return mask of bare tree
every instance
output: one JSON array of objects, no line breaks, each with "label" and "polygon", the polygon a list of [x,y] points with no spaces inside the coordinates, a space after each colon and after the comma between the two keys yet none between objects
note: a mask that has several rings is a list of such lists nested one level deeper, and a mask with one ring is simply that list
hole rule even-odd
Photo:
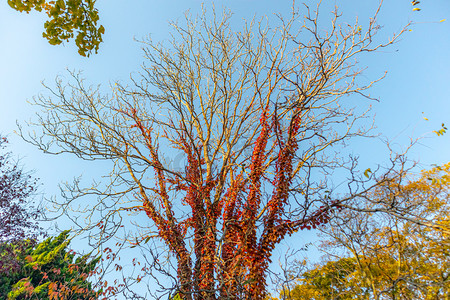
[{"label": "bare tree", "polygon": [[[58,79],[50,97],[40,96],[35,100],[44,110],[34,124],[40,132],[27,135],[26,139],[49,154],[72,153],[84,160],[106,160],[111,162],[111,171],[102,182],[84,189],[77,181],[65,187],[63,199],[57,203],[61,213],[67,213],[71,218],[84,217],[76,223],[81,231],[88,231],[99,246],[115,235],[126,220],[136,220],[136,236],[129,241],[135,246],[147,244],[153,239],[159,240],[171,256],[166,260],[168,269],[159,269],[173,278],[178,295],[184,299],[263,299],[266,295],[266,275],[274,248],[288,235],[328,222],[330,214],[378,185],[398,177],[403,171],[403,157],[394,156],[390,167],[381,175],[362,179],[356,176],[356,161],[340,155],[341,147],[351,138],[368,136],[370,128],[361,127],[368,116],[362,101],[356,108],[347,103],[349,94],[371,99],[366,92],[377,80],[364,83],[356,60],[359,55],[376,51],[395,42],[404,29],[383,43],[374,43],[374,37],[380,28],[376,22],[377,13],[365,24],[343,24],[336,9],[323,25],[319,22],[319,7],[312,9],[306,5],[299,8],[294,6],[290,17],[275,16],[276,20],[256,19],[245,23],[240,31],[233,31],[230,24],[231,12],[225,11],[221,17],[206,9],[198,18],[187,15],[182,25],[174,23],[172,36],[166,45],[147,40],[144,47],[146,61],[140,76],[132,78],[132,87],[116,82],[110,95],[101,95],[99,88],[87,87],[78,74],[73,74],[73,82],[68,84]],[[350,171],[349,190],[345,197],[332,197],[326,191],[334,169],[343,169]],[[180,153],[184,159],[176,164],[167,157]],[[81,200],[87,197],[98,197],[92,206]],[[76,210],[79,204],[86,205],[83,209]],[[153,249],[153,255],[163,250]],[[158,267],[156,258],[152,265]]]}]

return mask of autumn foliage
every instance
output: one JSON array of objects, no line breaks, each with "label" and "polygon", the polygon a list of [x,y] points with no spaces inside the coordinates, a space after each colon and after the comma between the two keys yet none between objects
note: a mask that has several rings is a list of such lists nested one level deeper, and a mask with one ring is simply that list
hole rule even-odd
[{"label": "autumn foliage", "polygon": [[367,209],[374,208],[374,203],[394,200],[404,204],[414,215],[413,219],[407,215],[391,217],[376,214],[358,215],[354,212],[348,212],[333,220],[329,225],[322,228],[323,233],[321,249],[324,255],[324,261],[311,267],[296,280],[296,285],[291,288],[285,287],[279,298],[288,300],[315,299],[447,299],[450,295],[448,270],[450,266],[450,254],[448,250],[450,239],[449,195],[450,189],[450,163],[421,172],[420,176],[410,174],[410,179],[403,182],[395,181],[387,185],[381,185],[374,190],[366,204]]},{"label": "autumn foliage", "polygon": [[[283,219],[288,201],[294,165],[294,154],[298,146],[298,137],[302,119],[301,108],[295,106],[292,110],[293,115],[285,136],[280,131],[279,116],[273,113],[269,116],[268,109],[264,109],[260,118],[259,134],[253,146],[253,151],[248,168],[230,170],[229,187],[224,188],[224,180],[220,173],[204,177],[206,163],[198,154],[202,152],[202,144],[189,142],[187,135],[181,133],[173,141],[173,147],[180,149],[186,154],[187,160],[185,182],[166,176],[162,169],[157,150],[153,145],[151,129],[144,125],[134,110],[120,111],[137,122],[133,127],[137,128],[145,139],[151,154],[151,163],[155,170],[157,182],[153,190],[160,198],[156,204],[149,201],[145,192],[140,191],[144,201],[142,208],[157,226],[159,235],[176,255],[178,262],[178,274],[180,281],[180,290],[184,297],[190,299],[190,291],[205,291],[194,297],[198,299],[208,299],[216,290],[216,278],[221,278],[220,297],[241,299],[244,295],[249,299],[262,299],[265,294],[265,278],[273,248],[286,236],[301,229],[309,229],[314,228],[328,221],[329,211],[336,206],[332,202],[308,212],[301,219],[294,221]],[[171,190],[183,191],[184,195],[182,203],[190,207],[192,216],[181,222],[177,221],[173,215],[173,207],[168,195]],[[188,230],[193,230],[194,251],[196,260],[194,266],[185,242]],[[273,192],[267,202],[263,204],[262,189],[263,181],[273,186]],[[269,160],[274,162],[275,172],[273,178],[268,178]],[[267,143],[276,138],[276,142],[268,150]],[[222,232],[222,241],[218,245],[217,236]],[[165,214],[158,213],[157,204]],[[221,255],[216,254],[220,245]],[[218,188],[222,194],[217,196]],[[211,202],[216,196],[218,201]]]}]

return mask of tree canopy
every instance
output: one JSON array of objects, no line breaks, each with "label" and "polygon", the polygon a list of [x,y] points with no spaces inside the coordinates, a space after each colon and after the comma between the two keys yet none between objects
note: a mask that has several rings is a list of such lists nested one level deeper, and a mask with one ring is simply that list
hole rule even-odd
[{"label": "tree canopy", "polygon": [[83,56],[89,56],[93,52],[97,53],[105,30],[103,26],[98,24],[99,18],[98,10],[95,7],[95,0],[54,0],[50,1],[42,0],[8,0],[8,4],[14,9],[20,12],[24,12],[28,13],[31,11],[45,12],[50,20],[45,21],[44,28],[43,37],[47,39],[50,44],[54,45],[58,45],[75,37],[75,43],[78,48],[78,53]]},{"label": "tree canopy", "polygon": [[[37,233],[39,228],[37,224],[33,220],[38,216],[38,209],[31,207],[26,207],[31,197],[36,190],[36,180],[22,170],[16,161],[14,163],[10,152],[4,152],[0,154],[0,242],[12,242],[32,237]],[[0,136],[0,150],[4,150],[7,143],[7,139]]]}]

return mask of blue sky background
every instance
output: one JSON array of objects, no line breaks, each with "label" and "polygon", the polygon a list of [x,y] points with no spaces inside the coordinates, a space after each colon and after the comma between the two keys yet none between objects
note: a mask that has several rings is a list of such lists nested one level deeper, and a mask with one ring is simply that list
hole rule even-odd
[{"label": "blue sky background", "polygon": [[[184,12],[189,9],[194,13],[200,11],[201,1],[153,1],[149,0],[121,1],[98,1],[102,24],[107,28],[99,54],[87,58],[79,57],[73,43],[55,47],[50,45],[41,37],[45,16],[39,13],[21,14],[9,8],[6,2],[0,4],[0,106],[0,132],[9,135],[14,152],[21,157],[28,168],[35,169],[48,188],[68,172],[61,172],[56,169],[61,166],[63,171],[75,166],[70,158],[64,156],[63,163],[55,163],[59,158],[43,156],[12,133],[16,128],[16,120],[22,122],[32,117],[34,108],[26,102],[34,96],[45,91],[41,84],[42,79],[49,84],[59,75],[67,76],[66,69],[82,70],[88,82],[95,84],[102,83],[105,88],[114,80],[127,80],[130,73],[138,71],[143,60],[140,44],[134,40],[144,38],[150,34],[155,41],[164,40],[168,33],[168,22],[182,17]],[[450,2],[445,0],[435,1],[421,1],[421,12],[413,12],[410,2],[406,0],[386,0],[379,19],[379,24],[385,26],[379,36],[385,38],[410,21],[418,23],[395,45],[363,60],[361,65],[369,67],[363,75],[372,80],[388,70],[388,77],[371,90],[371,94],[382,101],[373,104],[378,130],[384,135],[390,138],[398,137],[401,144],[409,137],[418,137],[437,129],[449,119],[449,72],[450,20],[442,23],[437,22],[450,16]],[[264,1],[242,0],[238,1],[215,1],[215,6],[219,8],[225,5],[235,13],[234,21],[239,25],[242,19],[277,12],[289,12],[291,1]],[[425,164],[446,162],[448,136],[437,138],[430,134],[430,139],[423,141],[424,146],[413,153]],[[378,0],[358,1],[338,1],[346,21],[351,22],[357,15],[362,23],[368,18],[378,4]],[[323,1],[323,11],[327,12],[336,1]],[[369,157],[376,158],[377,151],[367,148],[364,152],[370,153]],[[422,112],[430,121],[423,121]]]},{"label": "blue sky background", "polygon": [[[140,45],[135,39],[140,39],[150,34],[155,41],[165,40],[168,35],[168,22],[182,17],[184,12],[189,9],[194,13],[200,11],[202,2],[195,0],[164,1],[144,0],[99,0],[97,4],[100,12],[100,22],[107,29],[99,53],[86,59],[78,55],[73,42],[62,46],[51,46],[41,37],[45,15],[37,13],[22,14],[12,10],[4,0],[0,4],[0,133],[8,135],[11,144],[10,148],[28,170],[35,170],[35,176],[39,177],[43,185],[41,191],[47,196],[58,195],[57,184],[81,173],[95,176],[97,170],[89,164],[67,155],[59,157],[44,155],[15,135],[16,121],[22,123],[33,116],[35,108],[26,102],[34,96],[45,91],[41,84],[42,79],[49,85],[57,75],[67,76],[66,69],[83,71],[84,77],[92,84],[102,84],[106,89],[113,80],[128,80],[130,73],[138,71],[143,60]],[[386,78],[371,90],[371,94],[382,101],[372,103],[376,121],[377,131],[391,140],[400,148],[405,147],[411,138],[426,137],[411,152],[411,158],[421,161],[420,168],[427,168],[431,163],[441,164],[449,161],[450,132],[438,138],[432,131],[440,129],[441,122],[450,125],[450,0],[423,0],[419,7],[423,10],[414,13],[409,0],[385,0],[378,23],[384,27],[379,38],[387,38],[410,21],[417,23],[394,46],[363,58],[362,65],[369,67],[363,74],[368,79],[374,79],[388,72]],[[214,1],[217,9],[225,5],[235,13],[233,20],[238,27],[244,19],[278,12],[287,13],[292,5],[292,1],[244,0]],[[347,22],[352,23],[357,15],[363,25],[378,6],[379,0],[352,1],[342,0],[337,3]],[[351,150],[360,155],[363,163],[369,167],[388,159],[385,149],[376,141],[365,140],[356,142]],[[327,13],[336,2],[323,0],[322,12]],[[449,19],[440,23],[441,19]],[[430,120],[425,122],[424,116]]]}]

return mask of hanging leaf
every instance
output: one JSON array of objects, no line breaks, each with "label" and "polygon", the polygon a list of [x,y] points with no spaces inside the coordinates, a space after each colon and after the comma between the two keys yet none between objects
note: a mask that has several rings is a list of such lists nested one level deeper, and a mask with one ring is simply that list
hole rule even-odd
[{"label": "hanging leaf", "polygon": [[439,136],[441,136],[445,134],[447,130],[447,128],[443,122],[441,125],[442,128],[440,130],[434,131],[433,132],[437,134]]}]

